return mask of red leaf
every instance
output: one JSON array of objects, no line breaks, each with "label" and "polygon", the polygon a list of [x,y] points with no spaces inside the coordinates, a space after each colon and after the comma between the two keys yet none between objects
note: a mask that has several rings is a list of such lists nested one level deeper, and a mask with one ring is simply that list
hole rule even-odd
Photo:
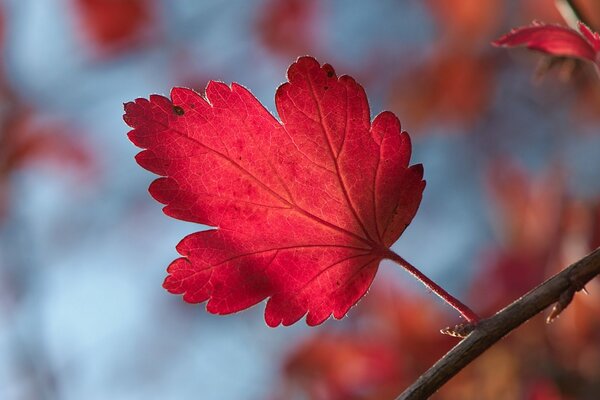
[{"label": "red leaf", "polygon": [[9,209],[9,202],[11,187],[11,178],[14,173],[22,168],[29,167],[37,163],[52,161],[54,164],[70,168],[75,167],[86,174],[91,171],[93,163],[93,157],[86,144],[81,140],[69,133],[70,128],[64,124],[56,121],[48,121],[20,99],[6,84],[0,76],[0,99],[5,109],[0,116],[0,224]]},{"label": "red leaf", "polygon": [[427,0],[425,3],[428,7],[432,15],[435,19],[436,27],[439,31],[440,36],[446,47],[473,48],[477,47],[488,37],[496,31],[502,20],[498,15],[501,15],[505,6],[505,2],[498,0],[488,0],[483,2],[479,0]]},{"label": "red leaf", "polygon": [[315,47],[317,29],[316,25],[317,17],[320,11],[317,2],[313,0],[269,0],[263,4],[256,22],[256,31],[258,36],[266,47],[274,52],[285,55],[296,54],[304,54],[310,49]]},{"label": "red leaf", "polygon": [[207,311],[218,314],[227,314],[245,309],[269,298],[265,313],[266,322],[271,326],[292,324],[307,314],[307,324],[318,325],[332,315],[339,319],[366,293],[382,258],[389,256],[388,247],[396,241],[416,213],[425,184],[421,164],[408,167],[411,149],[409,135],[401,130],[399,120],[390,112],[382,112],[371,122],[368,102],[363,88],[348,76],[337,77],[331,65],[320,66],[314,58],[302,57],[288,69],[288,82],[279,87],[276,94],[276,104],[282,123],[275,119],[247,89],[235,83],[230,86],[213,81],[208,84],[205,98],[190,89],[173,88],[170,99],[155,95],[126,104],[124,120],[133,128],[128,138],[144,150],[136,156],[140,166],[165,177],[155,180],[149,189],[153,197],[166,205],[164,213],[176,218],[218,227],[189,235],[176,248],[182,256],[170,265],[164,287],[192,303],[208,301]]},{"label": "red leaf", "polygon": [[533,26],[517,28],[492,43],[497,46],[513,47],[523,45],[530,49],[540,51],[554,56],[571,57],[585,59],[597,63],[599,62],[598,57],[600,50],[600,35],[591,31],[589,28],[582,23],[578,23],[579,32],[570,28],[557,25],[539,24],[534,24]]},{"label": "red leaf", "polygon": [[138,45],[145,41],[151,28],[156,25],[153,1],[145,0],[73,0],[78,12],[82,28],[86,30],[89,37],[99,51],[105,55],[121,51],[132,45]]},{"label": "red leaf", "polygon": [[364,299],[353,311],[353,320],[333,333],[321,330],[294,345],[284,360],[282,394],[278,399],[292,399],[296,398],[357,400],[374,399],[392,399],[404,388],[416,379],[431,365],[456,344],[455,338],[439,334],[440,323],[447,323],[447,317],[431,303],[425,301],[424,297],[390,284],[379,281],[371,287],[368,298]]},{"label": "red leaf", "polygon": [[489,105],[494,88],[494,75],[497,67],[488,57],[459,51],[438,52],[425,62],[414,67],[408,73],[404,73],[391,85],[389,104],[391,109],[406,117],[410,125],[419,127],[433,123],[448,122],[461,126],[469,126],[479,121]]},{"label": "red leaf", "polygon": [[304,393],[309,398],[315,399],[342,400],[367,398],[390,398],[397,393],[401,382],[405,380],[401,369],[402,363],[397,354],[398,349],[382,337],[375,335],[361,335],[350,332],[343,332],[335,334],[320,333],[301,343],[287,357],[283,371],[286,385],[290,392],[281,398],[294,398],[292,393],[300,395]]}]

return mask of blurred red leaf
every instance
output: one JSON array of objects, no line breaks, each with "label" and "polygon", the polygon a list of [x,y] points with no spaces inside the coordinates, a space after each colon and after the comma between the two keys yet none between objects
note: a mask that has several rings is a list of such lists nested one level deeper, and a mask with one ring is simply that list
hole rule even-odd
[{"label": "blurred red leaf", "polygon": [[[336,334],[324,333],[315,336],[300,344],[288,357],[284,367],[284,373],[289,392],[301,391],[313,399],[341,400],[375,398],[390,398],[397,394],[398,384],[402,376],[396,352],[389,344],[374,335],[370,337],[345,333]],[[294,398],[288,394],[285,398]]]},{"label": "blurred red leaf", "polygon": [[10,120],[6,127],[7,129],[0,139],[2,150],[2,162],[0,166],[0,174],[19,168],[40,158],[51,158],[61,163],[73,163],[82,167],[90,160],[88,151],[64,132],[64,128],[58,125],[40,126],[36,120],[36,116],[26,110],[22,115]]},{"label": "blurred red leaf", "polygon": [[[596,200],[581,200],[568,195],[564,171],[551,167],[539,176],[533,176],[509,160],[503,159],[493,164],[488,175],[488,187],[495,207],[497,226],[503,240],[499,247],[487,251],[481,259],[481,265],[471,286],[471,299],[479,299],[479,307],[485,309],[485,313],[493,313],[573,262],[581,258],[600,245],[600,239],[597,235],[600,228],[600,202]],[[591,295],[577,294],[566,311],[548,327],[549,344],[539,340],[540,320],[531,321],[523,332],[510,341],[511,345],[527,348],[530,353],[538,352],[544,363],[558,371],[565,370],[575,371],[583,377],[590,371],[597,371],[600,367],[600,352],[596,349],[600,334],[600,324],[596,317],[600,311],[598,299],[600,287],[595,280],[587,285]],[[523,367],[535,371],[539,362],[534,360],[521,360]],[[581,384],[581,388],[567,389],[573,392],[589,393],[590,387]],[[591,383],[600,381],[600,375],[586,377],[586,381]],[[552,347],[552,355],[548,354],[548,344]]]},{"label": "blurred red leaf", "polygon": [[578,25],[579,31],[563,26],[538,23],[534,23],[534,25],[515,29],[493,42],[495,46],[514,47],[523,45],[530,49],[542,52],[553,56],[572,57],[587,60],[600,66],[600,35],[590,30],[587,26],[580,22]]},{"label": "blurred red leaf", "polygon": [[397,240],[417,211],[425,184],[421,165],[409,166],[411,147],[408,133],[401,132],[399,120],[390,112],[381,113],[371,123],[368,103],[363,88],[347,75],[338,78],[330,64],[321,66],[314,58],[302,57],[288,68],[288,82],[278,87],[275,103],[283,123],[276,120],[248,90],[237,84],[209,83],[205,98],[189,89],[173,88],[170,99],[156,95],[126,104],[124,120],[134,129],[128,135],[135,145],[145,149],[136,158],[141,166],[164,177],[153,182],[149,190],[154,198],[166,205],[164,212],[173,217],[219,228],[188,235],[177,247],[182,257],[170,264],[164,288],[192,303],[208,301],[207,310],[212,313],[228,314],[248,308],[269,297],[264,319],[271,326],[292,324],[306,314],[309,325],[319,325],[331,315],[339,319],[364,295],[376,273],[380,260],[390,253],[388,247]]},{"label": "blurred red leaf", "polygon": [[[550,57],[541,61],[536,72],[537,77],[542,77],[551,69],[557,69],[559,79],[563,81],[570,81],[576,91],[576,98],[571,104],[573,112],[573,123],[584,124],[597,120],[600,116],[598,112],[600,105],[600,83],[597,72],[581,68],[589,59]],[[573,14],[571,7],[566,1],[556,2],[541,0],[522,0],[521,11],[518,15],[524,17],[519,19],[519,23],[532,20],[542,20],[556,24],[567,23],[570,27],[577,24],[577,15]],[[573,0],[569,2],[575,7],[579,16],[593,29],[597,30],[600,25],[600,2],[593,0]],[[575,35],[580,36],[578,32],[572,31]]]},{"label": "blurred red leaf", "polygon": [[440,30],[440,39],[448,46],[463,48],[472,48],[478,45],[483,45],[487,42],[489,37],[495,33],[502,21],[501,17],[506,3],[500,0],[489,0],[485,1],[475,0],[427,0],[427,4],[432,14],[438,23]]},{"label": "blurred red leaf", "polygon": [[548,379],[539,379],[530,383],[526,390],[525,400],[563,400],[564,398],[559,391],[554,383]]},{"label": "blurred red leaf", "polygon": [[496,249],[488,250],[479,260],[480,269],[476,271],[471,288],[470,298],[478,301],[478,306],[484,315],[491,315],[506,306],[532,289],[542,282],[546,276],[546,260],[539,253],[510,249]]},{"label": "blurred red leaf", "polygon": [[539,176],[534,176],[510,159],[503,158],[491,163],[487,175],[487,188],[490,195],[494,214],[493,222],[501,241],[498,247],[486,251],[480,261],[481,266],[473,281],[471,298],[479,300],[480,307],[484,308],[487,313],[492,313],[505,306],[540,283],[547,277],[550,258],[557,245],[565,197],[564,172],[557,168],[547,170]]},{"label": "blurred red leaf", "polygon": [[504,157],[491,163],[487,175],[487,188],[494,208],[497,230],[507,247],[514,249],[522,249],[527,252],[544,253],[551,247],[548,243],[554,238],[559,227],[561,212],[565,190],[565,173],[559,168],[550,168],[538,176],[533,176],[513,160]]},{"label": "blurred red leaf", "polygon": [[444,316],[435,308],[418,296],[390,286],[381,285],[372,287],[369,297],[357,306],[344,330],[331,333],[318,333],[299,343],[287,356],[284,363],[284,386],[287,390],[283,399],[294,398],[297,394],[313,399],[331,400],[342,399],[346,400],[387,399],[394,398],[403,388],[415,379],[455,344],[457,340],[439,333],[439,325]]},{"label": "blurred red leaf", "polygon": [[169,59],[171,63],[171,68],[174,82],[179,86],[190,88],[205,88],[210,79],[209,79],[206,67],[198,63],[198,59],[185,47],[171,49],[171,55]]},{"label": "blurred red leaf", "polygon": [[91,154],[82,141],[74,139],[72,135],[68,134],[68,129],[63,125],[55,123],[42,122],[37,114],[6,87],[3,87],[2,100],[6,107],[0,118],[0,217],[6,212],[8,206],[9,186],[9,180],[13,172],[41,161],[47,162],[51,161],[67,166],[75,166],[79,169],[88,169],[91,164]]},{"label": "blurred red leaf", "polygon": [[79,19],[80,25],[101,55],[113,54],[129,47],[141,44],[149,37],[149,32],[154,29],[156,25],[155,5],[153,0],[73,0]]},{"label": "blurred red leaf", "polygon": [[369,333],[385,339],[400,355],[399,363],[403,365],[403,373],[406,379],[405,384],[416,378],[449,350],[457,341],[453,338],[439,333],[440,323],[449,318],[429,303],[425,303],[421,297],[413,293],[407,293],[398,288],[382,285],[373,288],[368,298],[358,306],[354,315],[358,319],[357,326]]},{"label": "blurred red leaf", "polygon": [[273,52],[285,55],[292,55],[313,53],[316,33],[315,28],[315,21],[318,14],[318,3],[314,0],[269,0],[264,2],[260,10],[256,24],[256,30],[261,41]]},{"label": "blurred red leaf", "polygon": [[461,125],[470,125],[479,120],[488,106],[492,90],[495,70],[494,63],[485,56],[459,52],[440,52],[424,64],[420,65],[404,74],[395,82],[390,90],[390,97],[389,102],[390,108],[407,117],[406,121],[412,126],[417,125],[424,125],[432,122],[443,123],[451,122]]}]

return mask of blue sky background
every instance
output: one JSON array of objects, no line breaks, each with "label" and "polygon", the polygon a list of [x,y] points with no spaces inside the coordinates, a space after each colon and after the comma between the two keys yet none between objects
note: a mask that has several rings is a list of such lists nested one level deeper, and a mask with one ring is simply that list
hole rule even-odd
[{"label": "blue sky background", "polygon": [[[6,41],[4,56],[11,84],[48,119],[65,120],[92,150],[95,173],[81,176],[80,171],[35,165],[17,172],[11,178],[11,211],[0,226],[0,270],[19,285],[18,296],[0,295],[0,399],[266,399],[276,387],[281,361],[294,342],[310,330],[323,329],[344,322],[329,321],[321,327],[308,329],[303,322],[289,328],[270,329],[262,322],[263,304],[236,315],[221,317],[206,314],[203,305],[190,306],[161,288],[166,266],[177,256],[175,245],[184,235],[204,228],[166,217],[146,190],[153,177],[133,162],[137,149],[126,139],[127,127],[122,120],[122,103],[154,93],[166,94],[182,80],[174,71],[174,43],[186,49],[191,69],[202,78],[237,82],[249,88],[270,110],[274,110],[273,96],[294,57],[274,54],[258,40],[253,27],[263,1],[159,1],[164,41],[99,62],[84,45],[69,0],[4,0]],[[581,134],[574,139],[563,136],[571,128],[568,113],[555,104],[542,103],[535,90],[523,96],[523,87],[531,84],[531,70],[499,75],[492,119],[472,129],[520,132],[505,139],[490,140],[490,133],[446,134],[463,128],[439,123],[414,139],[413,162],[423,162],[428,183],[419,214],[393,249],[459,297],[483,245],[495,241],[482,185],[483,163],[480,147],[501,146],[534,169],[544,165],[558,147],[560,160],[572,167],[572,190],[588,197],[600,192],[599,136]],[[334,66],[339,74],[362,72],[380,50],[386,54],[378,76],[364,83],[374,115],[383,110],[393,74],[429,54],[435,25],[419,1],[348,2],[328,1],[318,26],[320,40],[312,54]],[[377,280],[393,280],[425,293],[408,275],[385,261]],[[598,125],[584,125],[577,130],[597,132]],[[539,107],[526,107],[533,100]],[[432,295],[426,301],[438,302]]]}]

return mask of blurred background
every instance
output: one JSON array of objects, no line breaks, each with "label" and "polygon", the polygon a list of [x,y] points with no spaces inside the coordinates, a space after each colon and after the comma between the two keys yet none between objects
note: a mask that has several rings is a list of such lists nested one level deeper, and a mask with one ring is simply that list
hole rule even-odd
[{"label": "blurred background", "polygon": [[[489,43],[510,29],[536,20],[568,24],[552,0],[383,0],[378,2],[330,0],[207,0],[0,0],[0,399],[391,399],[458,341],[438,333],[440,328],[458,322],[458,315],[396,266],[384,261],[371,292],[343,320],[308,329],[303,321],[292,327],[271,329],[262,321],[263,304],[237,315],[219,317],[207,314],[202,305],[189,305],[161,288],[166,266],[177,256],[175,245],[184,235],[205,228],[167,218],[146,191],[153,177],[134,163],[135,147],[127,140],[122,103],[154,93],[167,94],[172,86],[187,86],[202,92],[209,79],[243,83],[273,112],[275,88],[284,81],[287,66],[306,53],[363,83],[374,115],[383,110],[394,110],[413,139],[413,162],[424,163],[427,186],[419,213],[394,249],[482,315],[488,316],[600,244],[600,79],[590,64],[554,58],[520,49],[511,50],[492,48]],[[433,397],[440,399],[597,399],[600,394],[600,283],[596,278],[555,323],[548,325],[538,316],[482,356]],[[600,28],[600,1],[572,0],[583,19],[597,32]]]}]

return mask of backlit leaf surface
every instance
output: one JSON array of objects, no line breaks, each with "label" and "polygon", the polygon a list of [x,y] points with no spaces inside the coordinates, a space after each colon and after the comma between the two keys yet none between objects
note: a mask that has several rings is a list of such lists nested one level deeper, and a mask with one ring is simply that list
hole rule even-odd
[{"label": "backlit leaf surface", "polygon": [[571,28],[555,25],[536,23],[531,26],[514,29],[510,32],[492,43],[497,46],[512,47],[523,45],[530,49],[556,56],[569,57],[573,57],[591,61],[600,65],[600,34],[594,32],[584,24],[580,22],[578,24],[579,32]]},{"label": "backlit leaf surface", "polygon": [[271,115],[247,89],[235,83],[231,85],[210,81],[204,97],[189,89],[173,88],[170,98],[155,95],[126,104],[124,120],[133,128],[128,137],[143,150],[136,158],[141,167],[162,176],[150,185],[150,195],[165,205],[164,212],[175,218],[208,225],[216,228],[188,235],[176,247],[182,257],[170,264],[164,286],[170,292],[183,295],[185,301],[193,303],[207,302],[207,311],[225,315],[248,308],[268,298],[264,319],[271,326],[293,324],[305,315],[309,325],[318,325],[331,316],[341,318],[367,292],[381,261],[415,215],[425,186],[422,165],[409,166],[411,146],[408,134],[401,131],[399,120],[390,112],[382,112],[371,122],[369,106],[363,88],[348,76],[337,77],[331,65],[321,65],[313,58],[303,57],[289,67],[287,81],[277,89],[275,101],[281,122]]}]

